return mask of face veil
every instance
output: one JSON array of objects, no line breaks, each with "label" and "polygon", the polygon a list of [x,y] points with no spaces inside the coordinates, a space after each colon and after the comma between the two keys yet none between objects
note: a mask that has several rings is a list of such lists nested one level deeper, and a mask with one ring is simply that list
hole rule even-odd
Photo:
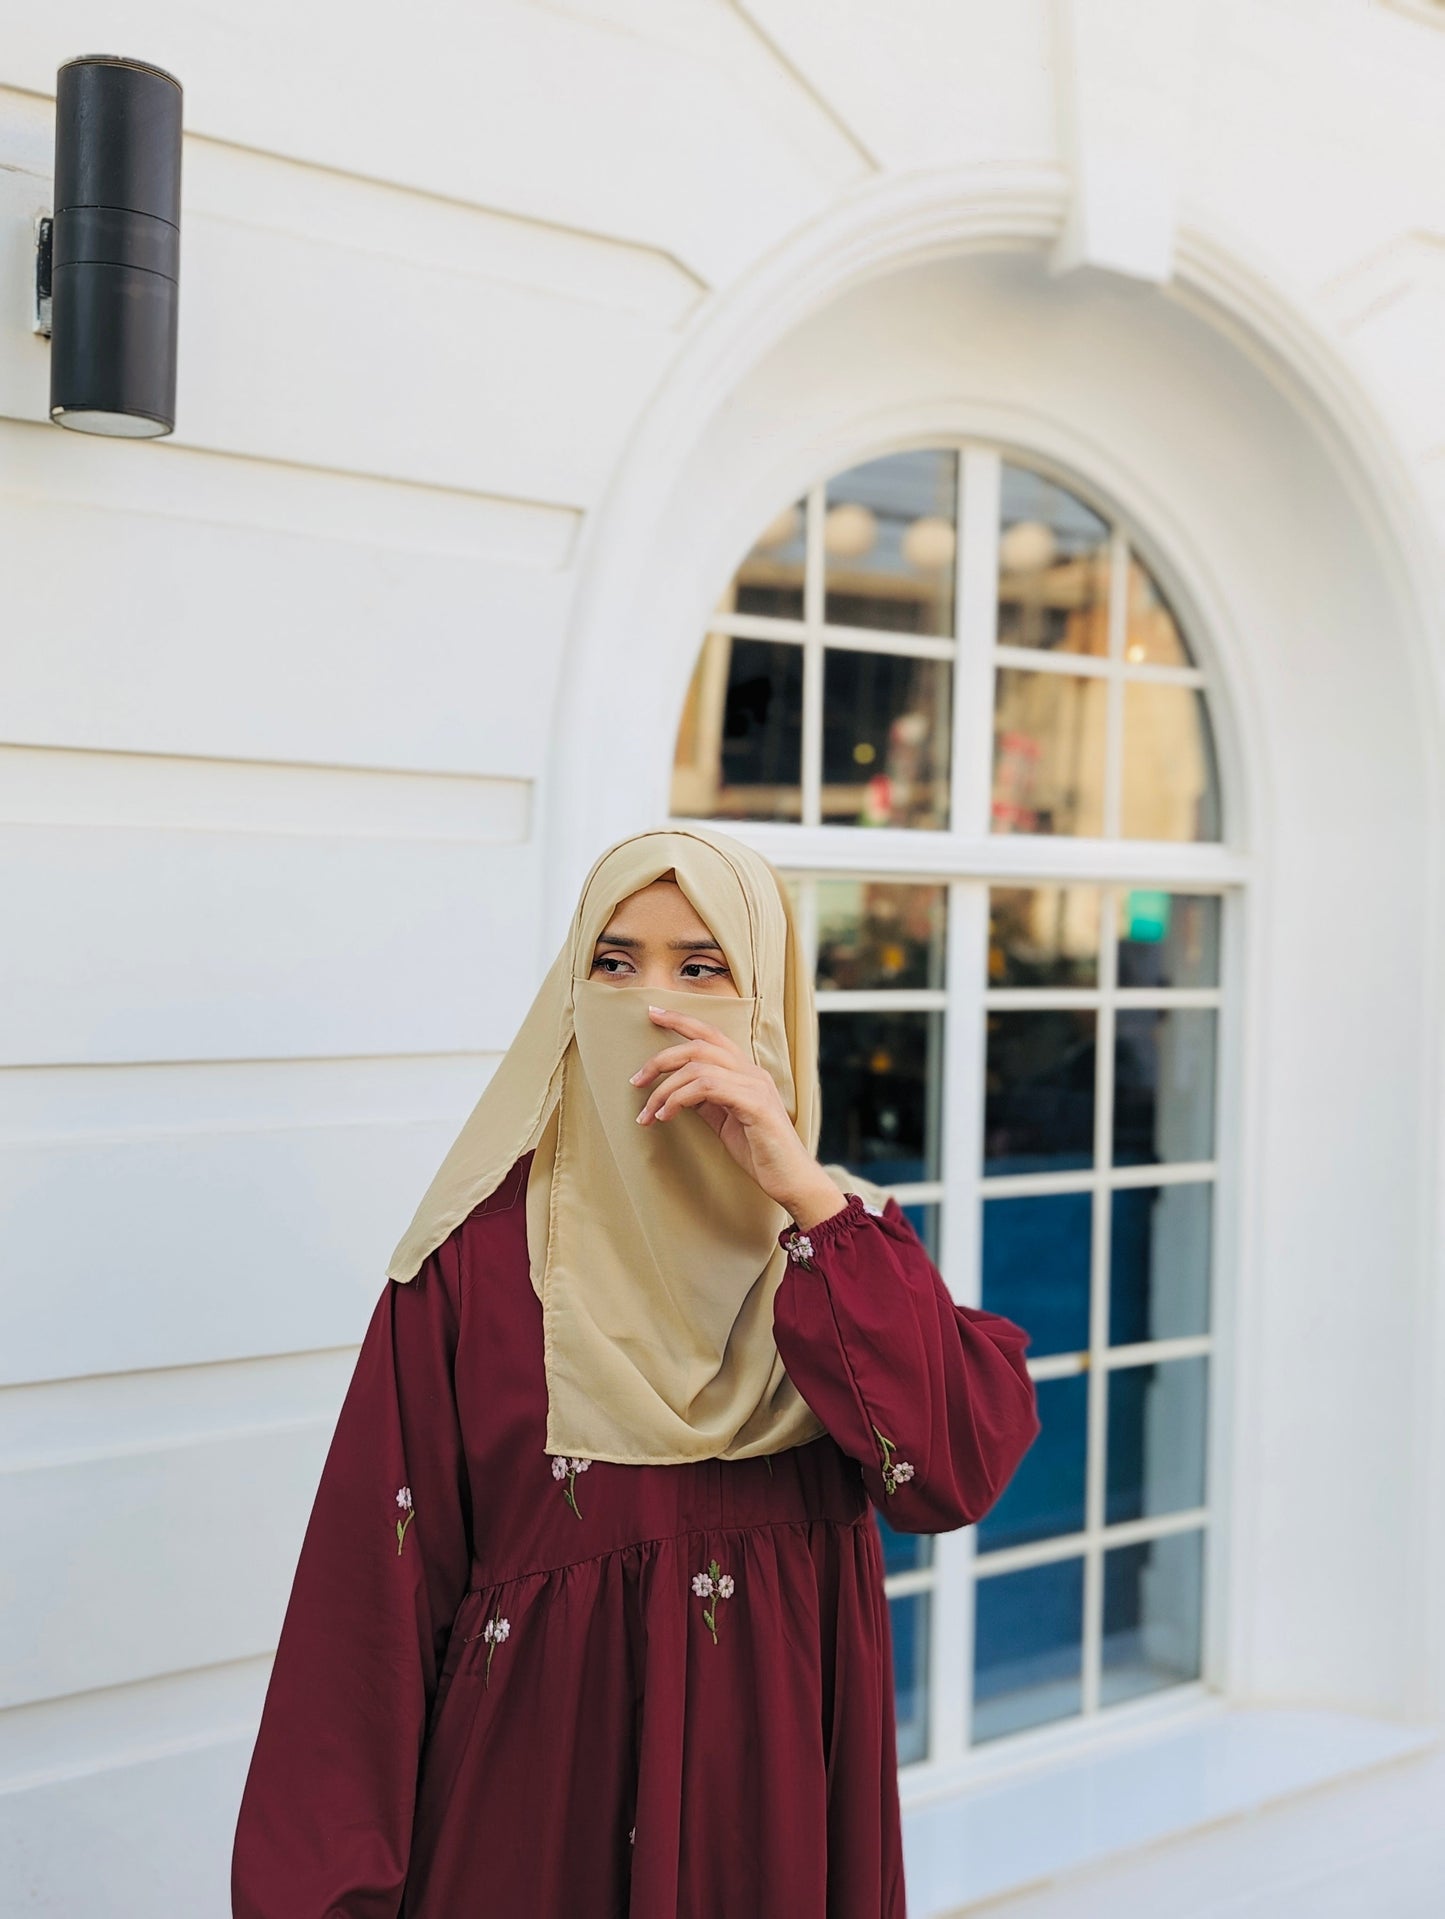
[{"label": "face veil", "polygon": [[[806,1443],[826,1430],[787,1377],[772,1336],[773,1298],[787,1263],[777,1237],[788,1217],[737,1164],[700,1116],[685,1108],[663,1124],[641,1128],[634,1122],[647,1094],[627,1081],[646,1058],[682,1037],[648,1018],[648,1004],[694,1014],[719,1028],[772,1076],[802,1144],[815,1153],[820,1123],[816,1013],[811,975],[782,878],[763,856],[721,832],[693,827],[644,831],[614,843],[592,864],[566,937],[511,1044],[430,1185],[387,1270],[393,1280],[411,1280],[427,1256],[497,1186],[522,1152],[535,1148],[526,1197],[528,1253],[533,1287],[541,1301],[548,1407],[545,1447],[550,1453],[654,1465],[750,1456]],[[618,986],[591,976],[595,944],[620,900],[669,872],[719,943],[739,997]],[[837,1165],[825,1167],[837,1185],[881,1205],[883,1191]]]}]

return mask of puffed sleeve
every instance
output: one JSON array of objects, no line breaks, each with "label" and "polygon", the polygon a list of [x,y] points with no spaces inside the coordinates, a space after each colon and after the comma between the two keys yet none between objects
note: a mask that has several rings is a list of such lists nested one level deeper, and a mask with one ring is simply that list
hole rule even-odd
[{"label": "puffed sleeve", "polygon": [[371,1315],[327,1455],[299,1556],[239,1811],[231,1865],[233,1919],[396,1919],[404,1892],[423,1735],[453,1623],[469,1582],[472,1559],[469,1493],[452,1373],[463,1312],[457,1234],[431,1254],[410,1283],[388,1282]]},{"label": "puffed sleeve", "polygon": [[869,1497],[894,1530],[907,1533],[942,1533],[979,1520],[998,1499],[1040,1429],[1035,1388],[1024,1357],[1030,1335],[1003,1315],[958,1304],[894,1198],[876,1215],[852,1192],[845,1207],[806,1231],[789,1226],[778,1235],[790,1258],[774,1298],[774,1337],[790,1379],[842,1449],[860,1463]]}]

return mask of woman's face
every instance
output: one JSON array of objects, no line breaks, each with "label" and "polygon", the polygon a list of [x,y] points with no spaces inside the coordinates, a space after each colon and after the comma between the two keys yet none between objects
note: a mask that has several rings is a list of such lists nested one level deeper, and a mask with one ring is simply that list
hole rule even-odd
[{"label": "woman's face", "polygon": [[713,996],[738,996],[739,992],[721,948],[674,880],[664,876],[624,898],[616,905],[596,943],[590,977],[612,981],[623,987],[676,988]]}]

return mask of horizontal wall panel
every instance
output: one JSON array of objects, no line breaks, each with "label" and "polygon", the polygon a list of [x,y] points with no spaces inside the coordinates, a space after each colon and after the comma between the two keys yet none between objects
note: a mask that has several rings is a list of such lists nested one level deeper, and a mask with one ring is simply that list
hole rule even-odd
[{"label": "horizontal wall panel", "polygon": [[519,842],[529,836],[531,787],[527,782],[447,775],[411,774],[148,754],[0,746],[0,823],[33,825],[158,827],[211,832],[264,832],[380,839],[425,839],[468,842]]},{"label": "horizontal wall panel", "polygon": [[[136,0],[126,18],[133,42],[184,80],[188,133],[559,225],[662,248],[711,285],[734,274],[865,171],[863,158],[829,112],[740,18],[714,0],[682,0],[631,8],[623,21],[514,0],[443,4],[409,16],[404,35],[365,25],[347,38],[329,8],[291,8],[275,0],[191,10],[159,0]],[[44,19],[22,16],[8,24],[5,76],[17,87],[53,92],[58,49]]]},{"label": "horizontal wall panel", "polygon": [[[48,1699],[180,1670],[265,1655],[275,1644],[302,1538],[340,1401],[302,1420],[265,1425],[260,1407],[248,1430],[189,1436],[173,1444],[112,1452],[0,1474],[7,1518],[0,1558],[7,1597],[2,1706]],[[378,1509],[379,1538],[384,1546],[392,1521]]]},{"label": "horizontal wall panel", "polygon": [[335,1413],[352,1372],[356,1347],[352,1344],[325,1351],[290,1353],[227,1363],[193,1364],[8,1386],[0,1394],[0,1474],[15,1474],[86,1461],[113,1451],[132,1454],[183,1446],[197,1440],[257,1427],[296,1426]]},{"label": "horizontal wall panel", "polygon": [[536,853],[532,845],[490,846],[462,842],[107,828],[0,826],[0,858],[11,934],[0,953],[0,1063],[9,1065],[501,1050],[509,1043],[537,985]]},{"label": "horizontal wall panel", "polygon": [[[4,628],[7,677],[0,732],[7,742],[532,778],[543,770],[572,575],[467,554],[399,550],[383,542],[313,537],[173,515],[25,499],[0,491],[0,622]],[[195,472],[200,499],[209,475]]]},{"label": "horizontal wall panel", "polygon": [[237,1812],[255,1733],[228,1729],[213,1741],[0,1796],[0,1913],[6,1919],[139,1919],[226,1919],[230,1912],[229,1862]]},{"label": "horizontal wall panel", "polygon": [[357,1342],[386,1280],[387,1264],[433,1174],[491,1073],[477,1061],[470,1085],[457,1087],[448,1111],[419,1118],[403,1110],[389,1120],[260,1126],[248,1131],[220,1127],[6,1144],[0,1153],[0,1365],[3,1381],[50,1380],[331,1348]]},{"label": "horizontal wall panel", "polygon": [[8,1806],[11,1797],[64,1782],[84,1782],[110,1770],[231,1741],[251,1739],[258,1723],[272,1662],[270,1654],[12,1707],[0,1716],[0,1807]]},{"label": "horizontal wall panel", "polygon": [[[594,499],[673,350],[675,334],[644,319],[486,275],[485,264],[463,255],[449,265],[423,264],[213,216],[183,213],[176,430],[148,456],[186,446],[528,500],[583,506]],[[29,332],[13,326],[0,335],[0,413],[43,422],[48,418],[49,348]],[[33,257],[33,212],[49,190],[38,177],[0,170],[0,223],[10,228],[7,258],[18,264],[28,242]]]},{"label": "horizontal wall panel", "polygon": [[0,491],[9,502],[106,508],[141,519],[176,519],[195,526],[262,530],[284,534],[291,540],[339,543],[338,560],[360,561],[379,549],[394,567],[404,565],[406,556],[456,558],[467,563],[475,591],[495,572],[563,569],[572,556],[581,516],[575,508],[520,501],[334,471],[236,459],[166,442],[140,443],[64,431],[43,423],[0,419]]},{"label": "horizontal wall panel", "polygon": [[479,1055],[189,1062],[66,1068],[13,1068],[0,1072],[0,1146],[200,1131],[237,1133],[286,1127],[311,1129],[382,1122],[413,1122],[444,1118],[476,1091],[491,1069]]}]

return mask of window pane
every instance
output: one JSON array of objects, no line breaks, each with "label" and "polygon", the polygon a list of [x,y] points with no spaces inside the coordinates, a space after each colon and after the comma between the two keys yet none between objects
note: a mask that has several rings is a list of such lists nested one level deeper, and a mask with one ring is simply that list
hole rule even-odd
[{"label": "window pane", "polygon": [[1079,1374],[1035,1381],[1041,1429],[996,1505],[976,1523],[976,1540],[980,1554],[1081,1530],[1085,1522],[1085,1467],[1087,1432],[1087,1375]]},{"label": "window pane", "polygon": [[1103,1706],[1200,1677],[1203,1593],[1203,1532],[1192,1530],[1109,1550],[1103,1560],[1103,1633],[1100,1700]]},{"label": "window pane", "polygon": [[1221,837],[1216,767],[1212,735],[1203,695],[1192,688],[1130,680],[1124,685],[1124,708],[1121,830],[1124,837],[1168,841],[1215,841]]},{"label": "window pane", "polygon": [[1118,980],[1121,987],[1211,987],[1219,984],[1221,905],[1219,896],[1185,894],[1149,889],[1131,889],[1120,894],[1118,921]]},{"label": "window pane", "polygon": [[889,1600],[890,1625],[894,1659],[897,1760],[899,1765],[926,1758],[928,1738],[928,1673],[929,1595],[919,1594]]},{"label": "window pane", "polygon": [[943,1014],[928,1012],[835,1012],[819,1019],[819,1069],[822,1099],[822,1119],[818,1159],[850,1165],[882,1184],[938,1178]]},{"label": "window pane", "polygon": [[1116,1165],[1208,1160],[1213,1157],[1216,1033],[1216,1012],[1209,1008],[1124,1008],[1116,1016],[1113,1158]]},{"label": "window pane", "polygon": [[940,1219],[941,1209],[937,1203],[900,1202],[900,1209],[913,1228],[929,1257],[937,1265],[940,1261]]},{"label": "window pane", "polygon": [[1109,531],[1105,522],[1081,501],[1052,482],[1024,468],[1005,464],[1002,470],[999,563],[998,643],[1103,657],[1108,652]]},{"label": "window pane", "polygon": [[801,819],[801,732],[803,655],[801,645],[709,635],[701,651],[687,696],[676,749],[670,810],[678,817],[712,816],[721,819]]},{"label": "window pane", "polygon": [[824,651],[822,813],[825,822],[943,829],[948,824],[952,666],[943,661],[829,648]]},{"label": "window pane", "polygon": [[988,1012],[985,1081],[984,1173],[988,1175],[1092,1166],[1093,1160],[1096,1034],[1096,1015],[1091,1009],[1068,1008],[1033,1011],[996,1010]]},{"label": "window pane", "polygon": [[1212,1186],[1204,1182],[1118,1190],[1112,1195],[1109,1342],[1118,1345],[1191,1336],[1208,1331],[1210,1302]]},{"label": "window pane", "polygon": [[946,890],[942,885],[851,879],[821,879],[817,882],[818,952],[816,984],[819,992],[884,988],[943,988],[945,974]]},{"label": "window pane", "polygon": [[981,1304],[1027,1328],[1031,1336],[1029,1357],[1086,1350],[1089,1343],[1090,1244],[1091,1196],[1086,1192],[985,1200],[983,1208]]},{"label": "window pane", "polygon": [[1205,1433],[1208,1359],[1203,1355],[1109,1370],[1108,1377],[1106,1489],[1106,1523],[1112,1524],[1194,1508],[1205,1503]]},{"label": "window pane", "polygon": [[993,832],[1095,836],[1102,834],[1107,696],[1105,680],[1069,674],[1001,668],[996,675],[992,812]]},{"label": "window pane", "polygon": [[927,1568],[932,1562],[933,1535],[901,1532],[892,1527],[879,1509],[874,1508],[873,1516],[877,1526],[883,1551],[885,1573],[890,1574]]},{"label": "window pane", "polygon": [[830,624],[939,636],[952,635],[958,486],[956,453],[928,449],[898,454],[865,463],[831,480],[827,487],[823,535],[825,555],[825,620]]},{"label": "window pane", "polygon": [[805,507],[801,502],[784,508],[763,531],[739,569],[719,605],[719,613],[736,612],[802,621],[804,611]]},{"label": "window pane", "polygon": [[976,1590],[973,1738],[975,1744],[1080,1713],[1082,1702],[1083,1561],[1076,1558],[979,1580]]},{"label": "window pane", "polygon": [[995,887],[990,890],[990,930],[988,985],[1005,988],[1043,986],[1094,988],[1097,984],[1100,913],[1099,889],[1085,886],[1049,886],[1032,888]]},{"label": "window pane", "polygon": [[1173,615],[1156,583],[1146,569],[1132,555],[1128,564],[1128,585],[1126,610],[1125,657],[1127,662],[1187,666],[1194,664]]}]

